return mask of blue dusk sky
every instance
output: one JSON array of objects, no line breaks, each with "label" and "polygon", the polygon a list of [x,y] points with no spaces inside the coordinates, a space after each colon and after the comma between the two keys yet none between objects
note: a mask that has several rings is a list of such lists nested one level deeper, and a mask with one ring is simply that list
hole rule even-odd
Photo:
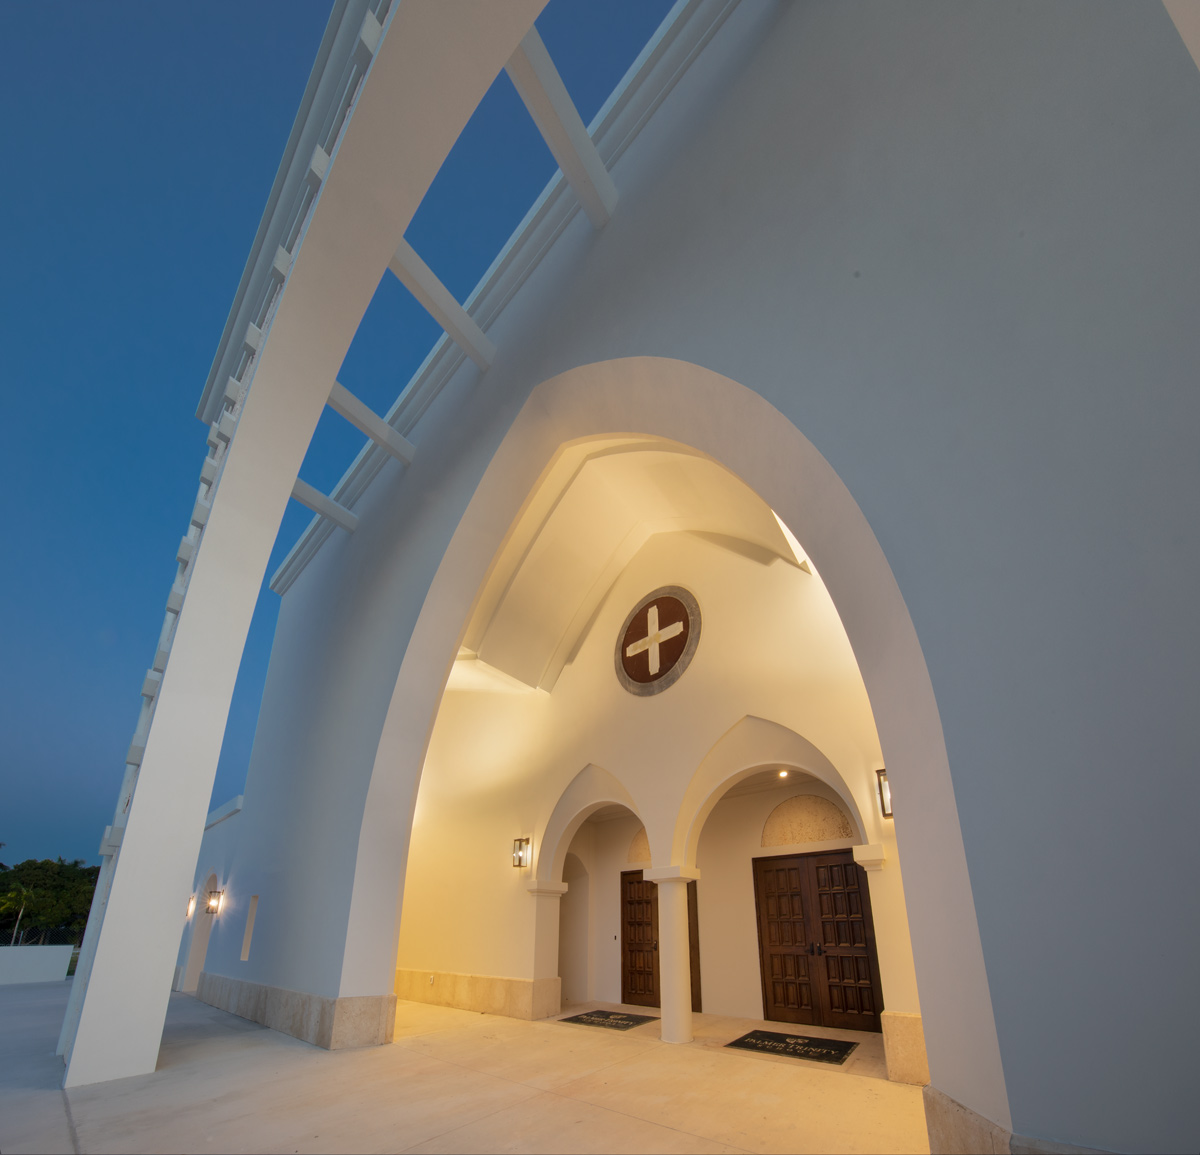
[{"label": "blue dusk sky", "polygon": [[[11,0],[0,5],[0,94],[9,148],[0,206],[0,375],[6,432],[0,477],[5,495],[0,569],[0,861],[61,856],[95,862],[103,827],[110,822],[140,704],[139,689],[154,652],[175,567],[174,554],[195,497],[207,430],[195,417],[196,407],[329,14],[328,0],[208,0],[203,4],[152,5],[115,0],[100,4],[51,5]],[[464,299],[557,167],[503,73],[471,120],[407,232],[408,239],[460,299]],[[551,0],[537,24],[586,123],[591,119],[670,8],[668,0]],[[382,282],[338,378],[378,411],[387,410],[440,333],[393,277]],[[242,791],[279,603],[264,585],[240,671],[213,794],[214,806]],[[326,411],[301,472],[307,482],[329,492],[364,442],[356,430]],[[293,502],[282,523],[268,577],[312,516]]]}]

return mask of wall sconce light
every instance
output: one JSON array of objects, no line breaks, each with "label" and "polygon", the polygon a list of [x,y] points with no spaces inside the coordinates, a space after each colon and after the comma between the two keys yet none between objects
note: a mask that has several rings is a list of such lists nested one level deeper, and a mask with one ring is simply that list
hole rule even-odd
[{"label": "wall sconce light", "polygon": [[217,890],[208,892],[206,903],[206,912],[214,916],[220,913],[223,902],[223,891]]},{"label": "wall sconce light", "polygon": [[784,779],[788,777],[789,773],[788,769],[779,769],[778,774],[779,778]]},{"label": "wall sconce light", "polygon": [[513,844],[512,865],[516,868],[523,868],[529,866],[531,862],[531,839],[527,837],[514,839]]},{"label": "wall sconce light", "polygon": [[194,914],[196,906],[196,895],[192,894],[189,899],[187,907],[187,915],[186,917],[190,919]]},{"label": "wall sconce light", "polygon": [[893,818],[891,795],[886,768],[877,769],[878,790],[882,816],[888,818]]}]

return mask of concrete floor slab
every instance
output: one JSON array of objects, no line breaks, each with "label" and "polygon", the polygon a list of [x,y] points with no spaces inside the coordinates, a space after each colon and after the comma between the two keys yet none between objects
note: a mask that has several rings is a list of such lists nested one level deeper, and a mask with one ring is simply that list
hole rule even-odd
[{"label": "concrete floor slab", "polygon": [[70,984],[0,987],[0,1150],[9,1155],[25,1152],[292,1152],[511,1151],[516,1152],[927,1151],[920,1089],[879,1079],[865,1047],[861,1069],[819,1069],[818,1065],[723,1049],[723,1042],[763,1023],[700,1016],[694,1045],[661,1044],[655,1022],[621,1033],[545,1020],[531,1023],[409,1002],[398,1007],[396,1042],[390,1046],[329,1053],[182,996],[172,996],[157,1073],[61,1092],[62,1063],[53,1053]]}]

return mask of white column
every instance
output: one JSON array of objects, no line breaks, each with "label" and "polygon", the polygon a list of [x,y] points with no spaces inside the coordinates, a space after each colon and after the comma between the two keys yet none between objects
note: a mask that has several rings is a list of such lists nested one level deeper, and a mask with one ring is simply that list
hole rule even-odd
[{"label": "white column", "polygon": [[253,380],[232,437],[178,621],[116,864],[75,1036],[66,1051],[66,1088],[154,1072],[190,893],[233,688],[263,575],[301,464],[343,359],[395,247],[462,128],[543,7],[541,0],[443,5],[434,0],[409,0],[398,6],[319,193],[268,332],[252,336],[257,350]]},{"label": "white column", "polygon": [[558,972],[559,938],[561,899],[568,888],[566,882],[534,882],[526,888],[536,902],[533,960],[533,981],[531,1017],[536,1020],[558,1014],[561,1009],[561,978]]},{"label": "white column", "polygon": [[661,1041],[675,1043],[690,1043],[693,1037],[690,951],[688,917],[687,888],[689,881],[699,878],[699,870],[676,867],[665,867],[645,870],[643,878],[658,883],[659,959],[661,1022]]}]

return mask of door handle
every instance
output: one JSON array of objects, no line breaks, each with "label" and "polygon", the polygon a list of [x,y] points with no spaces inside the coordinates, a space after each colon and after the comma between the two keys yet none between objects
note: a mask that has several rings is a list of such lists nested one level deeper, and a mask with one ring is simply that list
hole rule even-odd
[{"label": "door handle", "polygon": [[657,951],[658,947],[657,940],[653,940],[651,950]]},{"label": "door handle", "polygon": [[822,956],[824,952],[823,951],[821,944],[818,943],[816,946],[816,953],[818,956]]},{"label": "door handle", "polygon": [[807,953],[812,956],[815,952],[814,944],[810,943],[808,947]]}]

